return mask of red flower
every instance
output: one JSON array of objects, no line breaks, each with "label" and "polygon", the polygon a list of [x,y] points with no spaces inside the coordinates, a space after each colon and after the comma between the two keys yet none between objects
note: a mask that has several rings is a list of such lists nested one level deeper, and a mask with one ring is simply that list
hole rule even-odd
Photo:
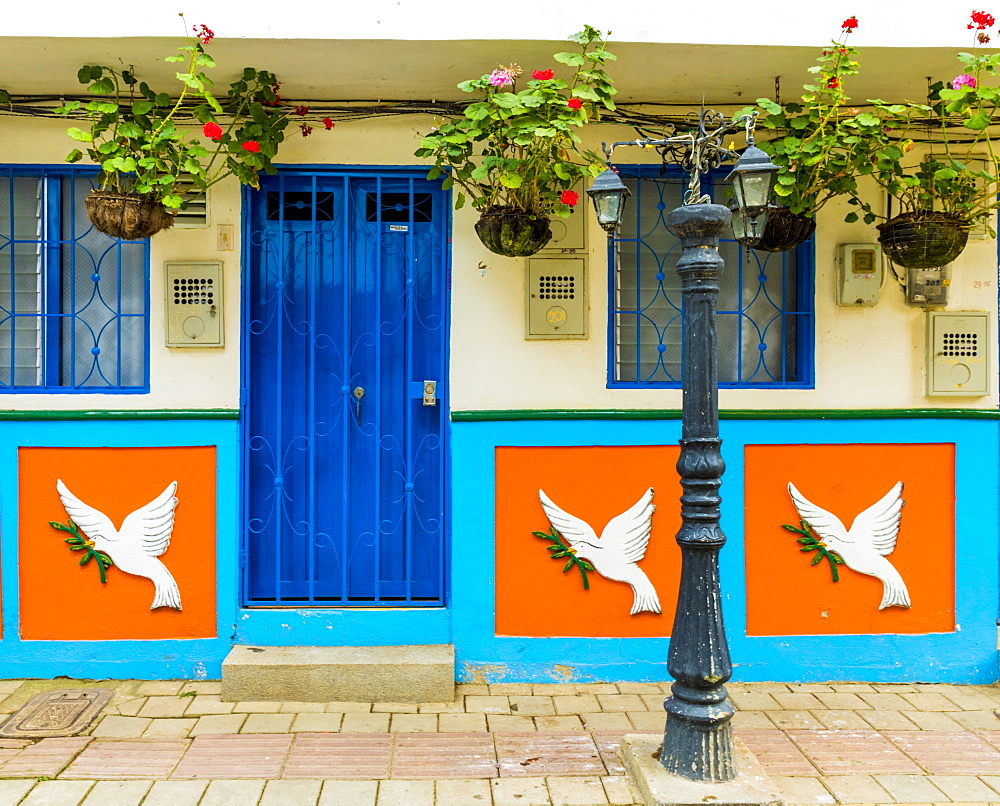
[{"label": "red flower", "polygon": [[839,88],[840,84],[839,80],[835,77],[828,80],[827,84],[828,88],[835,89]]},{"label": "red flower", "polygon": [[307,123],[303,122],[300,125],[300,130],[303,137],[309,136],[313,132],[313,127]]},{"label": "red flower", "polygon": [[985,12],[979,11],[973,11],[971,14],[972,23],[967,26],[968,29],[974,29],[981,31],[991,27],[995,25],[995,20],[993,16]]},{"label": "red flower", "polygon": [[334,121],[329,117],[325,117],[322,122],[327,130],[332,129],[336,125]]},{"label": "red flower", "polygon": [[858,21],[856,17],[852,15],[842,23],[842,28],[845,32],[849,32],[858,27]]},{"label": "red flower", "polygon": [[309,113],[310,107],[308,106],[296,106],[294,109],[295,114],[300,116],[304,116]]},{"label": "red flower", "polygon": [[207,44],[212,41],[215,35],[213,31],[204,25],[196,25],[193,29],[193,33],[195,37],[199,38],[202,44]]},{"label": "red flower", "polygon": [[275,97],[275,101],[263,101],[264,105],[274,107],[280,105],[281,99],[279,93],[280,85],[279,83],[274,83],[270,88],[273,93]]},{"label": "red flower", "polygon": [[579,193],[569,190],[565,190],[561,193],[560,202],[571,207],[575,206],[579,200]]},{"label": "red flower", "polygon": [[203,135],[214,141],[218,141],[223,135],[223,129],[216,123],[211,121],[204,124],[203,129]]},{"label": "red flower", "polygon": [[977,34],[977,41],[981,44],[986,44],[990,42],[990,37],[986,34],[981,32]]},{"label": "red flower", "polygon": [[535,70],[532,74],[532,78],[538,80],[551,80],[554,76],[554,72],[551,68],[547,70]]},{"label": "red flower", "polygon": [[582,105],[582,101],[578,98],[572,98],[567,101],[567,107],[572,110],[576,110],[580,109]]},{"label": "red flower", "polygon": [[260,145],[255,141],[251,141],[243,142],[242,147],[245,151],[256,153],[260,151]]}]

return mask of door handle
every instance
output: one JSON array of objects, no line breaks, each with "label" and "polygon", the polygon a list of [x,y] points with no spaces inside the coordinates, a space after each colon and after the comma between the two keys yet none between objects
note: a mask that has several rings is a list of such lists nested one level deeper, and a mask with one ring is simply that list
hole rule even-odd
[{"label": "door handle", "polygon": [[437,381],[431,380],[426,380],[422,382],[423,390],[423,406],[436,406],[437,400],[436,393]]},{"label": "door handle", "polygon": [[365,396],[365,391],[363,387],[358,386],[353,391],[353,395],[356,400],[356,405],[355,416],[356,424],[359,428],[361,425],[361,399]]}]

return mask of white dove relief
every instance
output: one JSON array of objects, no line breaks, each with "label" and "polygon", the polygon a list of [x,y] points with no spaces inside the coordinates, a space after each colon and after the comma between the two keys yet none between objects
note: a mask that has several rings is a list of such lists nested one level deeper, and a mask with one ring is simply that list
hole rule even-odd
[{"label": "white dove relief", "polygon": [[155,499],[131,513],[124,519],[120,530],[116,530],[111,520],[103,513],[77,499],[61,480],[57,480],[56,488],[66,512],[93,543],[95,549],[108,555],[119,569],[130,574],[149,578],[155,584],[155,594],[150,610],[165,606],[181,610],[180,592],[174,579],[164,564],[157,558],[168,549],[174,522],[174,511],[178,502],[175,496],[177,481],[173,482]]},{"label": "white dove relief", "polygon": [[848,531],[837,516],[809,502],[790,482],[787,489],[801,519],[812,529],[829,550],[838,553],[848,567],[860,573],[876,577],[882,581],[884,590],[879,610],[892,606],[911,607],[907,588],[900,574],[886,558],[895,548],[904,503],[902,496],[903,482],[897,482],[884,497],[858,515]]},{"label": "white dove relief", "polygon": [[540,489],[539,498],[551,526],[565,538],[578,558],[586,560],[604,577],[629,584],[633,588],[634,600],[630,613],[634,615],[643,611],[662,613],[656,590],[647,576],[636,564],[644,558],[651,532],[651,521],[655,508],[653,501],[654,490],[650,487],[633,506],[607,523],[599,540],[589,523],[562,510]]}]

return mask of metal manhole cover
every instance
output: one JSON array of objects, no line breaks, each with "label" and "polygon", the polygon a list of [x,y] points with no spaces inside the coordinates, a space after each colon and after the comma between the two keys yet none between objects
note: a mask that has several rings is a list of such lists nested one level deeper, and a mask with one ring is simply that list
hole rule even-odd
[{"label": "metal manhole cover", "polygon": [[15,712],[0,728],[0,738],[40,738],[76,735],[90,725],[114,695],[114,689],[97,688],[93,689],[66,689],[43,692],[35,696]]}]

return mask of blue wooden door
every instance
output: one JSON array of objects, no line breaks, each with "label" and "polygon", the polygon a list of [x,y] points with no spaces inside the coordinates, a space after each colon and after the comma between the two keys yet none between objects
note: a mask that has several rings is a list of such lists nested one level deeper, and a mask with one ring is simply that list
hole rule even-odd
[{"label": "blue wooden door", "polygon": [[[246,195],[243,360],[244,532],[243,573],[246,604],[443,605],[445,590],[445,380],[447,321],[447,197],[439,186],[406,171],[376,173],[332,172],[284,173],[263,179],[261,190]],[[432,406],[425,396],[425,382],[437,383]]]}]

